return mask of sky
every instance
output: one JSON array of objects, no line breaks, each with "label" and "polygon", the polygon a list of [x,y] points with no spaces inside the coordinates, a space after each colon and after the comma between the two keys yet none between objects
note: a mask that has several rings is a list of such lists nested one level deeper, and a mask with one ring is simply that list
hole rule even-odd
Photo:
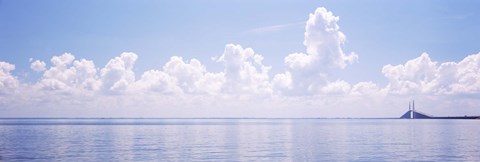
[{"label": "sky", "polygon": [[214,0],[196,1],[139,1],[127,0],[105,1],[81,0],[54,1],[0,0],[0,117],[398,117],[408,109],[408,102],[414,99],[418,110],[434,115],[480,115],[480,50],[477,40],[480,36],[480,11],[475,7],[480,5],[478,1],[380,1],[376,0],[302,1],[285,0],[275,1],[218,1]]}]

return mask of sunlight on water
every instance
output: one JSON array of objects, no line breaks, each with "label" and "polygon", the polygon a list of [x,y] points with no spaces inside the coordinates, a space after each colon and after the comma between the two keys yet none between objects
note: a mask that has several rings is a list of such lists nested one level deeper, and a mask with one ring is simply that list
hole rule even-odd
[{"label": "sunlight on water", "polygon": [[403,120],[337,119],[0,119],[0,160],[10,161],[17,160],[33,160],[50,161],[54,160],[69,161],[121,161],[144,160],[189,161],[324,161],[336,160],[345,161],[357,160],[361,161],[406,160],[448,161],[452,160],[465,161],[480,161],[480,139],[479,120]]}]

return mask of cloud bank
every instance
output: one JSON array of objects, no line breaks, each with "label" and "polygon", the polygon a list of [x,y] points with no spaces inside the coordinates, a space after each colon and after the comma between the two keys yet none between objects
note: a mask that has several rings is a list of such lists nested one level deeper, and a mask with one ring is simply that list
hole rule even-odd
[{"label": "cloud bank", "polygon": [[480,53],[469,55],[459,62],[448,62],[440,63],[432,61],[427,53],[423,53],[420,57],[407,61],[405,64],[393,66],[389,64],[383,67],[382,72],[389,80],[389,84],[386,88],[390,93],[403,94],[415,93],[434,94],[442,95],[443,94],[478,94],[480,89]]},{"label": "cloud bank", "polygon": [[[236,44],[227,44],[222,55],[214,57],[217,63],[223,64],[224,70],[220,72],[211,72],[197,59],[187,60],[179,56],[173,56],[159,69],[148,70],[137,76],[133,70],[139,55],[132,52],[125,52],[112,59],[104,66],[97,67],[93,60],[78,59],[68,52],[51,58],[49,67],[43,60],[32,61],[30,67],[33,71],[42,75],[40,79],[34,83],[22,83],[12,73],[16,66],[6,62],[0,62],[0,104],[3,117],[27,116],[32,113],[50,117],[64,116],[81,117],[107,116],[112,117],[376,117],[400,115],[404,110],[404,102],[414,97],[425,101],[425,106],[446,109],[452,105],[470,107],[480,104],[476,97],[480,93],[480,53],[470,55],[458,62],[449,62],[439,63],[431,60],[427,53],[399,65],[385,65],[381,71],[388,81],[387,85],[382,87],[371,81],[350,83],[340,78],[333,78],[331,74],[343,69],[356,62],[359,56],[353,52],[346,52],[343,48],[347,37],[342,33],[338,24],[339,17],[321,6],[310,14],[306,23],[304,37],[305,53],[300,52],[289,54],[284,58],[285,70],[277,74],[269,74],[271,67],[262,62],[264,57],[253,50]],[[452,102],[440,103],[446,99]],[[466,112],[476,112],[473,108]]]}]

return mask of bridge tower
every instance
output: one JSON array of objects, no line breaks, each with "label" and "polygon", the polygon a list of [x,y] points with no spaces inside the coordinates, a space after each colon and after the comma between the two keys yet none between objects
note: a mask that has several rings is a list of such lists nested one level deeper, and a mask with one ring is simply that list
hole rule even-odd
[{"label": "bridge tower", "polygon": [[415,119],[415,107],[414,100],[412,100],[412,119]]}]

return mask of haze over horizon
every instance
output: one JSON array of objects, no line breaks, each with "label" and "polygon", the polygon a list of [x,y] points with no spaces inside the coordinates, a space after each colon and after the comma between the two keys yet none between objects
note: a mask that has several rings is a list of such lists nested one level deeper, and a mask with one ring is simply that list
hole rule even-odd
[{"label": "haze over horizon", "polygon": [[[417,110],[439,116],[480,115],[480,51],[477,40],[480,36],[480,12],[476,8],[480,2],[423,1],[419,2],[337,1],[306,2],[284,1],[207,1],[203,2],[177,1],[168,2],[146,1],[74,1],[70,2],[44,1],[38,2],[0,0],[0,117],[275,117],[398,117],[408,110],[408,102],[414,99]],[[277,2],[275,7],[266,2]]]}]

